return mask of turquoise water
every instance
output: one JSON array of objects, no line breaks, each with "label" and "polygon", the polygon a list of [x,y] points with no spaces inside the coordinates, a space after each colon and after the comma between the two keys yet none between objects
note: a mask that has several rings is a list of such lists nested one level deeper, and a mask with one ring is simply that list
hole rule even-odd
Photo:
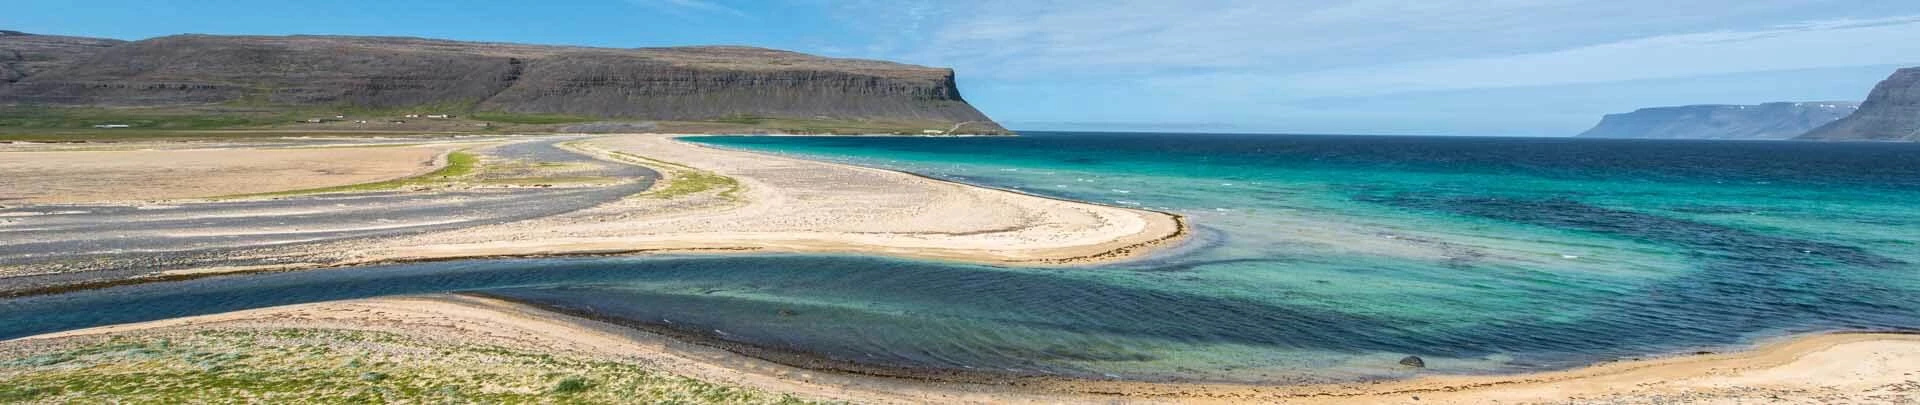
[{"label": "turquoise water", "polygon": [[483,292],[648,328],[871,366],[902,369],[1113,378],[1291,383],[1400,377],[1412,374],[1394,363],[1403,355],[1421,355],[1433,371],[1455,373],[1515,372],[1570,367],[1611,359],[1717,348],[1792,333],[1833,330],[1912,330],[1920,324],[1920,190],[1920,145],[1468,138],[1036,133],[1017,138],[887,138],[703,137],[695,142],[876,166],[1052,196],[1177,212],[1197,226],[1196,238],[1163,255],[1138,262],[1064,269],[1027,269],[846,256],[787,255],[455,262],[220,278],[0,301],[0,338],[79,327],[328,299],[450,291]]},{"label": "turquoise water", "polygon": [[[1290,364],[1312,368],[1378,361],[1380,352],[1420,353],[1461,369],[1499,369],[1528,364],[1553,364],[1739,342],[1767,336],[1814,330],[1920,327],[1920,203],[1920,148],[1915,145],[1473,138],[1033,133],[1021,138],[883,139],[752,137],[695,138],[710,145],[850,162],[1066,198],[1170,211],[1189,216],[1203,230],[1199,245],[1177,256],[1152,262],[1068,272],[1064,276],[1097,283],[1241,300],[1314,313],[1301,335],[1342,342],[1299,351],[1233,346],[1211,348],[1248,366]],[[1266,344],[1295,344],[1291,336]]]}]

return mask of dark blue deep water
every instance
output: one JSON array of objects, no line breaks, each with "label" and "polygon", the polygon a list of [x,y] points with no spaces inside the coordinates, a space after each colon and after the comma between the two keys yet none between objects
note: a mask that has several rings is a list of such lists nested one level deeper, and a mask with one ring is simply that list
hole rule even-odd
[{"label": "dark blue deep water", "polygon": [[1569,367],[1612,359],[1715,348],[1797,333],[1839,330],[1912,330],[1920,321],[1920,145],[1835,143],[1173,134],[1032,133],[1016,138],[693,137],[694,142],[854,163],[1057,197],[1178,212],[1198,227],[1195,239],[1163,256],[1139,262],[1070,269],[1025,269],[844,256],[673,257],[440,263],[219,278],[0,301],[0,337],[290,303],[399,294],[476,291],[686,335],[876,366],[1112,378],[1298,382],[1403,376],[1394,360],[1413,353],[1441,372],[1507,372]]}]

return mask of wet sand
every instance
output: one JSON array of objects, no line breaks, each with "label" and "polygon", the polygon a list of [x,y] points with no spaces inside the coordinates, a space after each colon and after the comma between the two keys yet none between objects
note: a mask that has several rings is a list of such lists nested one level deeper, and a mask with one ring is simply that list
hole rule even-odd
[{"label": "wet sand", "polygon": [[562,355],[618,360],[715,383],[745,386],[809,398],[871,403],[1061,403],[1164,402],[1195,403],[1678,403],[1910,403],[1920,400],[1920,336],[1893,334],[1823,334],[1765,343],[1745,352],[1610,363],[1576,370],[1511,376],[1430,376],[1401,381],[1341,385],[1263,386],[1074,381],[1024,378],[984,383],[955,383],[815,371],[778,364],[631,329],[503,301],[469,296],[435,295],[317,303],[72,331],[0,342],[0,348],[10,352],[106,334],[128,336],[165,331],[302,328],[379,331],[427,339],[499,345]]}]

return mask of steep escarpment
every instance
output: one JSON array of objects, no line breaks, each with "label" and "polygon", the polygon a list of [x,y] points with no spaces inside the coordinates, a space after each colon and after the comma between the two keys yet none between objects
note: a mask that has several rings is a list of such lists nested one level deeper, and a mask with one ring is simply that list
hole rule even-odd
[{"label": "steep escarpment", "polygon": [[[873,118],[947,122],[991,122],[959,96],[952,71],[902,65],[823,60],[800,54],[752,48],[704,47],[647,49],[626,51],[588,50],[556,54],[532,60],[516,84],[479,105],[483,109],[522,113],[555,113],[621,117],[641,116],[669,120],[689,120],[737,115],[779,117]],[[741,61],[763,61],[767,63],[745,64]]]},{"label": "steep escarpment", "polygon": [[102,51],[83,62],[28,78],[0,96],[6,102],[51,105],[108,106],[165,106],[222,103],[246,103],[264,105],[347,105],[375,108],[401,107],[455,101],[476,102],[507,87],[513,58],[420,47],[374,46],[312,38],[226,37],[190,35],[166,37],[128,43]]},{"label": "steep escarpment", "polygon": [[877,61],[828,58],[783,51],[744,47],[691,47],[620,49],[463,42],[410,38],[318,36],[229,36],[183,35],[120,43],[70,59],[75,62],[45,66],[0,89],[0,104],[130,107],[233,105],[261,108],[289,106],[346,106],[383,109],[429,106],[441,110],[547,114],[605,118],[688,121],[726,119],[873,120],[942,127],[966,122],[969,133],[1005,131],[961,98],[951,70]]},{"label": "steep escarpment", "polygon": [[35,35],[14,31],[0,30],[0,91],[16,83],[43,72],[62,68],[124,42],[116,40],[57,36]]},{"label": "steep escarpment", "polygon": [[1920,141],[1920,68],[1902,68],[1876,86],[1854,114],[1811,131],[1799,139],[1822,140],[1898,141]]},{"label": "steep escarpment", "polygon": [[1704,105],[1646,108],[1627,113],[1606,115],[1597,126],[1577,136],[1584,137],[1619,138],[1692,139],[1789,139],[1853,113],[1860,106],[1857,102],[1778,102],[1755,105]]}]

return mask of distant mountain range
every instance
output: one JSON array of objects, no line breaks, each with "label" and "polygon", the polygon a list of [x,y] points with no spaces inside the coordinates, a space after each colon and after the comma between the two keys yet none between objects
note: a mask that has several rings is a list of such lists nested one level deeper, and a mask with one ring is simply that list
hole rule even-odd
[{"label": "distant mountain range", "polygon": [[1700,105],[1646,108],[1627,113],[1607,115],[1593,128],[1577,136],[1583,137],[1680,139],[1790,139],[1806,133],[1810,130],[1853,114],[1860,104],[1855,102],[1779,102],[1754,105]]},{"label": "distant mountain range", "polygon": [[1800,139],[1828,140],[1916,141],[1920,141],[1920,68],[1906,68],[1899,70],[1876,86],[1858,111],[1847,118],[1827,124],[1804,135]]},{"label": "distant mountain range", "polygon": [[1702,105],[1646,108],[1627,113],[1606,115],[1599,124],[1577,136],[1610,138],[1707,139],[1787,139],[1853,141],[1920,141],[1920,68],[1906,68],[1899,70],[1875,87],[1864,102],[1781,102],[1756,105]]},{"label": "distant mountain range", "polygon": [[958,129],[965,133],[1002,133],[1006,130],[962,99],[952,70],[879,61],[831,58],[752,47],[682,47],[623,49],[468,42],[398,37],[178,35],[135,41],[26,34],[0,30],[0,105],[70,107],[155,107],[208,105],[265,108],[312,106],[393,109],[429,107],[437,110],[564,115],[583,117],[683,121],[742,119],[781,119],[897,122],[912,128]]}]

